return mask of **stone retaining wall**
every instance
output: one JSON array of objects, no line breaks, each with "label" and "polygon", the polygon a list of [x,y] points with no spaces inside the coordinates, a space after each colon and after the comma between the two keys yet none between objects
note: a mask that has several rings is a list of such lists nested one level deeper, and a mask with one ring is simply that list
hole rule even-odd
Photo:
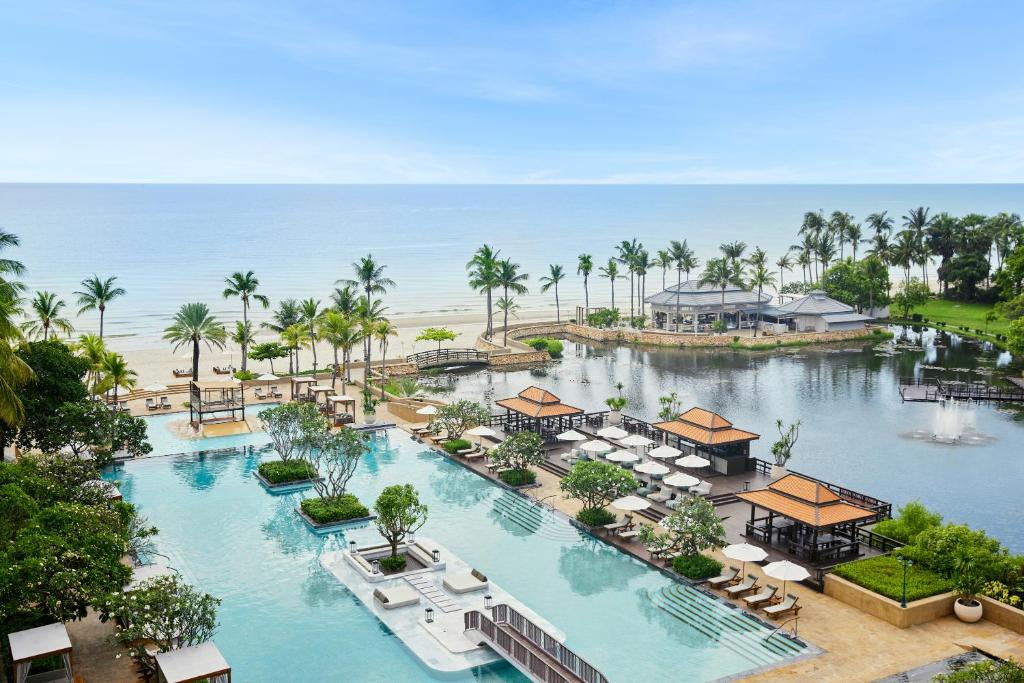
[{"label": "stone retaining wall", "polygon": [[997,601],[988,597],[983,596],[979,596],[980,601],[984,604],[983,613],[983,618],[997,625],[1020,634],[1024,635],[1024,612],[1020,609]]},{"label": "stone retaining wall", "polygon": [[542,351],[530,350],[532,351],[519,353],[510,353],[502,355],[495,355],[490,357],[490,368],[503,368],[542,363],[552,360],[547,351]]},{"label": "stone retaining wall", "polygon": [[902,629],[915,625],[929,622],[939,618],[953,614],[954,593],[946,593],[910,602],[906,608],[902,608],[899,602],[890,599],[832,574],[826,574],[824,581],[824,590],[825,594]]}]

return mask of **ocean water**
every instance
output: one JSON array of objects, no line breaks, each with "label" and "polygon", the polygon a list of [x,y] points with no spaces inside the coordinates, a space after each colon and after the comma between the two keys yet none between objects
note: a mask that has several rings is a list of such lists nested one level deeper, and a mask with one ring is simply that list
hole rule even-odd
[{"label": "ocean water", "polygon": [[[715,253],[720,242],[738,240],[764,247],[774,259],[793,241],[804,211],[843,209],[861,221],[869,212],[887,210],[898,219],[910,207],[922,205],[950,213],[1024,211],[1024,185],[893,185],[577,186],[69,185],[0,184],[0,226],[22,237],[22,246],[13,253],[27,265],[29,287],[55,291],[71,303],[79,281],[93,274],[116,275],[128,294],[109,306],[106,332],[125,337],[120,347],[152,345],[182,302],[205,301],[225,321],[240,317],[239,301],[222,299],[223,278],[237,270],[254,269],[270,299],[327,297],[337,279],[350,277],[352,261],[369,252],[386,265],[397,286],[384,298],[393,316],[482,310],[482,298],[467,287],[464,264],[478,245],[488,242],[516,261],[530,274],[531,293],[519,300],[524,310],[553,307],[553,293],[540,294],[537,280],[553,262],[564,266],[568,275],[561,288],[563,308],[583,304],[582,282],[575,274],[576,255],[586,251],[603,263],[620,240],[636,237],[653,252],[672,239],[687,239],[702,260]],[[591,288],[591,304],[608,303],[608,281],[595,278]],[[77,320],[77,327],[91,330],[99,325],[94,313]],[[660,287],[661,272],[648,274],[648,293]],[[629,282],[619,282],[616,295],[624,298]],[[267,313],[255,311],[255,320],[263,320]]]}]

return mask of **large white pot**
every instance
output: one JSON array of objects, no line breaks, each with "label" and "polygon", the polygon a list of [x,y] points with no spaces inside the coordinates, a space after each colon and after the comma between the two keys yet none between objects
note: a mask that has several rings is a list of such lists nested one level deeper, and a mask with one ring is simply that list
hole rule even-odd
[{"label": "large white pot", "polygon": [[609,413],[609,421],[611,425],[617,426],[621,424],[622,420],[622,416],[621,411],[617,410],[611,410]]},{"label": "large white pot", "polygon": [[967,603],[963,598],[957,598],[954,604],[954,611],[957,617],[962,621],[968,623],[973,623],[979,621],[983,615],[983,606],[981,602],[976,600],[971,603]]},{"label": "large white pot", "polygon": [[370,424],[374,424],[376,421],[376,413],[364,413],[364,423],[369,425]]},{"label": "large white pot", "polygon": [[773,464],[771,468],[771,477],[773,481],[780,479],[788,474],[787,467]]}]

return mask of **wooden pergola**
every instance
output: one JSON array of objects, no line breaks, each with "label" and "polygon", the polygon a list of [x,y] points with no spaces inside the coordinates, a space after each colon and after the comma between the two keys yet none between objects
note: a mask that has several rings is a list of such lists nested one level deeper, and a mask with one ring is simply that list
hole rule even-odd
[{"label": "wooden pergola", "polygon": [[317,382],[316,378],[310,377],[292,377],[290,388],[290,400],[295,401],[310,400],[311,396],[309,387]]},{"label": "wooden pergola", "polygon": [[507,410],[506,427],[509,431],[533,431],[547,438],[572,427],[572,417],[585,413],[582,409],[562,403],[558,397],[550,392],[535,386],[530,386],[517,394],[517,396],[496,401],[496,405],[503,407]]},{"label": "wooden pergola", "polygon": [[655,423],[651,426],[666,434],[666,441],[680,449],[691,451],[710,460],[712,469],[719,473],[729,475],[742,473],[751,469],[750,452],[750,442],[761,438],[758,434],[735,428],[732,423],[717,413],[698,407],[694,407],[681,414],[674,420]]},{"label": "wooden pergola", "polygon": [[244,392],[241,382],[234,380],[215,380],[211,381],[190,381],[190,399],[189,404],[190,422],[201,424],[208,422],[245,421],[245,407]]}]

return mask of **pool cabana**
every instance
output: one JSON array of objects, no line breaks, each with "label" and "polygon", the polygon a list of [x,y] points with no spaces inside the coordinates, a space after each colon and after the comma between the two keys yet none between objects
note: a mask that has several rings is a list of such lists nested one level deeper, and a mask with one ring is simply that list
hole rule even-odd
[{"label": "pool cabana", "polygon": [[666,442],[684,452],[694,453],[711,461],[711,469],[719,474],[730,475],[739,474],[753,469],[754,464],[750,456],[750,443],[760,438],[758,434],[735,428],[732,423],[717,413],[698,407],[694,407],[681,414],[674,420],[655,423],[651,426],[665,434]]},{"label": "pool cabana", "polygon": [[[857,527],[878,521],[880,512],[851,503],[822,483],[796,474],[789,474],[761,489],[735,493],[739,499],[750,504],[750,517],[744,535],[781,550],[813,565],[828,564],[857,557],[861,554]],[[766,511],[766,515],[758,516],[758,510]]]},{"label": "pool cabana", "polygon": [[535,386],[530,386],[517,394],[517,396],[496,401],[496,405],[506,408],[503,425],[506,432],[513,433],[520,431],[533,431],[539,434],[547,441],[554,441],[557,434],[573,427],[573,417],[584,414],[583,409],[565,404],[555,395],[548,391]]},{"label": "pool cabana", "polygon": [[[47,683],[60,682],[73,683],[73,671],[71,658],[72,646],[65,625],[61,623],[55,623],[9,634],[8,638],[14,671],[14,683]],[[63,669],[29,675],[33,661],[55,656],[61,656]]]},{"label": "pool cabana", "polygon": [[293,401],[312,400],[312,395],[309,388],[316,382],[315,378],[309,377],[291,377],[290,398]]},{"label": "pool cabana", "polygon": [[158,683],[195,683],[199,681],[208,681],[212,683],[231,683],[231,668],[212,641],[208,641],[197,645],[159,653],[155,656],[158,672]]},{"label": "pool cabana", "polygon": [[213,422],[245,421],[245,408],[244,391],[241,382],[234,380],[214,380],[210,381],[190,381],[190,400],[189,404],[190,422],[201,424]]},{"label": "pool cabana", "polygon": [[327,400],[330,408],[329,416],[335,426],[354,421],[356,398],[344,394],[340,395],[335,394],[329,396]]}]

